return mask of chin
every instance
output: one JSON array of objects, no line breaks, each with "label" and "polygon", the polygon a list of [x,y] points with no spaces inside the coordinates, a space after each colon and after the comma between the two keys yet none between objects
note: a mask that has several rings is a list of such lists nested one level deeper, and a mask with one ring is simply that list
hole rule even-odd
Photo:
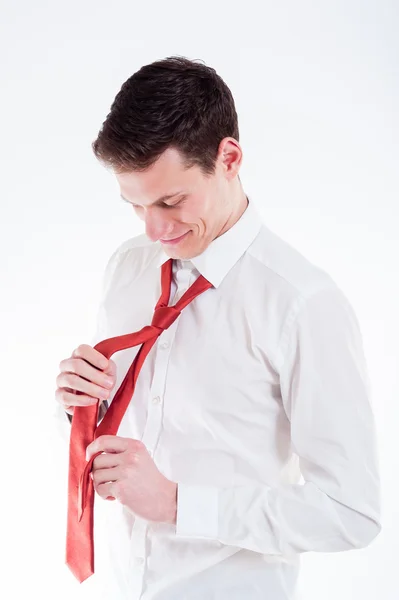
[{"label": "chin", "polygon": [[196,252],[194,248],[181,249],[175,248],[177,249],[168,248],[166,250],[165,248],[165,253],[171,258],[176,259],[189,260],[193,258],[199,254],[199,252]]}]

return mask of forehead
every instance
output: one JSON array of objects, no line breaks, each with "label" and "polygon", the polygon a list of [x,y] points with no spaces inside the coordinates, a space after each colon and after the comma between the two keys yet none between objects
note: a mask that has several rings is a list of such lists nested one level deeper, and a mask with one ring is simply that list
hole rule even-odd
[{"label": "forehead", "polygon": [[154,202],[164,195],[169,195],[179,192],[188,193],[193,185],[201,175],[200,169],[196,166],[190,169],[184,169],[181,156],[177,150],[173,148],[169,148],[160,156],[156,163],[143,172],[114,173],[119,184],[122,196],[131,201],[145,203],[150,202]]}]

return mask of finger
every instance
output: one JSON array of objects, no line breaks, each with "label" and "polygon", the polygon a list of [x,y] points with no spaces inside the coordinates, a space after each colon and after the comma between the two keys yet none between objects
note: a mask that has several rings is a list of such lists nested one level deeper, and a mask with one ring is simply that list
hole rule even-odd
[{"label": "finger", "polygon": [[107,469],[101,469],[92,471],[92,478],[95,485],[96,486],[103,484],[107,482],[113,482],[117,481],[121,479],[123,474],[122,470],[119,465],[118,467],[115,467]]},{"label": "finger", "polygon": [[116,381],[116,366],[114,362],[110,361],[106,372],[98,369],[84,359],[71,357],[60,362],[60,370],[61,372],[57,378],[58,387],[66,387],[62,382],[64,373],[71,373],[81,377],[82,379],[99,386],[107,390],[111,390],[114,386]]},{"label": "finger", "polygon": [[92,455],[98,452],[123,452],[130,448],[134,449],[136,446],[138,451],[138,449],[144,446],[139,440],[135,440],[118,436],[106,435],[102,435],[97,438],[87,446],[86,453],[86,460],[90,460]]},{"label": "finger", "polygon": [[109,361],[105,356],[91,346],[87,344],[80,344],[72,353],[72,357],[82,358],[82,359],[86,360],[95,367],[101,370],[107,369]]},{"label": "finger", "polygon": [[104,374],[109,377],[111,377],[115,382],[116,380],[116,369],[117,371],[116,363],[111,359],[109,359],[108,363],[108,367],[103,370]]},{"label": "finger", "polygon": [[[98,399],[87,395],[74,393],[72,390],[63,388],[58,388],[55,393],[55,397],[56,401],[60,403],[67,412],[73,415],[73,406],[84,406],[93,405],[97,403]],[[72,412],[69,411],[72,409]]]},{"label": "finger", "polygon": [[120,460],[121,453],[103,453],[96,457],[93,462],[92,469],[94,471],[100,469],[111,469],[116,467],[120,465],[121,459]]},{"label": "finger", "polygon": [[106,482],[108,483],[104,483],[97,485],[99,486],[95,485],[95,490],[98,494],[100,496],[104,499],[116,499],[117,495],[116,494],[117,484],[118,486],[117,482]]},{"label": "finger", "polygon": [[105,399],[109,398],[111,390],[91,382],[77,374],[69,372],[61,372],[56,379],[57,387],[67,389],[65,390],[77,393],[81,393],[94,398]]}]

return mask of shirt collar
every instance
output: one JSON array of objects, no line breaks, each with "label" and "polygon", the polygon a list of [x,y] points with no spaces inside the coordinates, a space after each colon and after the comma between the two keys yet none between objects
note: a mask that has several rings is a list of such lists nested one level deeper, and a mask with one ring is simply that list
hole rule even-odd
[{"label": "shirt collar", "polygon": [[[259,232],[262,225],[262,221],[251,199],[247,194],[248,202],[248,206],[238,221],[228,230],[224,234],[213,240],[203,253],[193,258],[181,261],[182,264],[191,263],[214,287],[218,287],[224,278],[246,251],[253,241]],[[156,242],[160,249],[155,262],[158,267],[165,263],[170,257],[165,254],[160,242]]]}]

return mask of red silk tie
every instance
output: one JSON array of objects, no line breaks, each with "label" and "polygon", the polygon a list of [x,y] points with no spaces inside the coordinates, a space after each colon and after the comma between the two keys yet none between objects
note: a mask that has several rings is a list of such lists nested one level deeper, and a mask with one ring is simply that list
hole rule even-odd
[{"label": "red silk tie", "polygon": [[75,406],[71,427],[69,451],[68,496],[68,507],[66,553],[66,563],[77,579],[82,582],[94,573],[93,513],[94,509],[94,488],[90,473],[93,461],[102,451],[92,456],[89,462],[86,461],[86,448],[95,439],[103,434],[116,435],[121,421],[133,394],[139,373],[146,357],[159,336],[177,319],[183,308],[203,292],[213,286],[201,274],[174,306],[168,306],[172,276],[173,259],[169,259],[162,267],[161,278],[162,292],[155,309],[151,325],[145,327],[137,332],[106,339],[93,346],[108,359],[116,352],[142,344],[122,383],[116,393],[101,423],[97,427],[99,404],[81,407]]}]

